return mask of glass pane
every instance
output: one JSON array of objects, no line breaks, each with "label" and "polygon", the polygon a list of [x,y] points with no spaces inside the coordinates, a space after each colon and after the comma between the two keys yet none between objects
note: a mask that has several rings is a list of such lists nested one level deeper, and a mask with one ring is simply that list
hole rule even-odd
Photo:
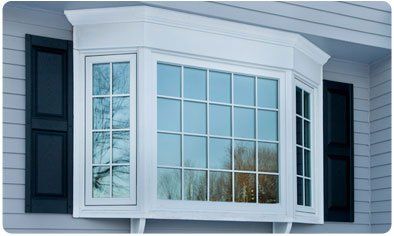
[{"label": "glass pane", "polygon": [[299,205],[303,205],[303,179],[298,177],[297,178],[297,204]]},{"label": "glass pane", "polygon": [[94,198],[106,198],[110,197],[110,168],[108,167],[93,167],[92,193],[93,197]]},{"label": "glass pane", "polygon": [[180,101],[171,99],[168,99],[158,98],[158,107],[157,120],[158,130],[175,131],[180,131],[181,129],[181,105]]},{"label": "glass pane", "polygon": [[184,138],[184,166],[191,167],[198,167],[205,168],[207,165],[207,142],[205,137],[189,136],[185,135]]},{"label": "glass pane", "polygon": [[266,172],[278,172],[278,145],[273,143],[264,143],[260,142],[258,148],[258,167],[259,171]]},{"label": "glass pane", "polygon": [[254,174],[240,173],[235,173],[235,201],[238,202],[256,202],[256,175]]},{"label": "glass pane", "polygon": [[185,66],[184,71],[184,97],[187,98],[202,100],[206,100],[206,92],[207,88],[206,79],[206,74],[207,74],[206,70],[197,69],[191,68],[186,68]]},{"label": "glass pane", "polygon": [[181,93],[181,67],[179,66],[168,65],[162,64],[158,64],[157,67],[157,91],[158,95],[172,96],[176,97],[180,97]]},{"label": "glass pane", "polygon": [[238,107],[234,108],[234,136],[238,137],[247,138],[255,138],[255,111],[254,109],[242,108],[236,108]]},{"label": "glass pane", "polygon": [[92,69],[93,83],[93,95],[104,95],[109,94],[110,90],[110,69],[109,64],[94,64]]},{"label": "glass pane", "polygon": [[308,93],[304,91],[304,117],[308,118],[309,120],[310,116],[310,97],[309,93]]},{"label": "glass pane", "polygon": [[130,114],[129,105],[129,97],[113,97],[112,100],[112,126],[114,129],[121,128],[128,128],[129,126],[129,118]]},{"label": "glass pane", "polygon": [[130,196],[130,167],[128,166],[113,166],[112,175],[113,175],[112,184],[112,196],[115,198],[126,198]]},{"label": "glass pane", "polygon": [[305,179],[305,206],[311,206],[311,181],[309,179]]},{"label": "glass pane", "polygon": [[210,201],[232,201],[232,174],[229,172],[219,172],[211,171],[210,174]]},{"label": "glass pane", "polygon": [[232,154],[231,141],[232,140],[228,139],[210,138],[209,156],[210,164],[209,162],[209,167],[213,169],[232,169],[232,165],[231,160]]},{"label": "glass pane", "polygon": [[248,105],[253,106],[255,103],[255,78],[253,77],[238,75],[234,75],[234,102],[235,104]]},{"label": "glass pane", "polygon": [[231,136],[231,107],[229,106],[214,105],[210,105],[210,134],[213,135],[227,136]]},{"label": "glass pane", "polygon": [[309,148],[310,146],[310,123],[308,121],[304,120],[304,146]]},{"label": "glass pane", "polygon": [[114,163],[128,163],[130,159],[130,141],[129,132],[127,131],[122,131],[118,132],[113,132],[112,135],[112,154],[113,152],[112,161]]},{"label": "glass pane", "polygon": [[279,203],[279,189],[278,176],[274,175],[259,175],[259,181],[258,185],[259,195],[259,203]]},{"label": "glass pane", "polygon": [[302,132],[303,127],[302,124],[302,119],[298,117],[296,119],[296,142],[298,145],[302,145],[303,144],[302,135],[303,135]]},{"label": "glass pane", "polygon": [[303,116],[302,115],[302,91],[301,89],[297,87],[296,90],[296,114]]},{"label": "glass pane", "polygon": [[200,200],[205,201],[207,198],[207,180],[206,171],[186,170],[184,172],[184,199],[189,200]]},{"label": "glass pane", "polygon": [[188,102],[184,102],[184,130],[185,132],[196,133],[205,134],[206,132],[206,104],[204,103]]},{"label": "glass pane", "polygon": [[157,190],[157,194],[159,199],[181,200],[181,171],[178,169],[158,168],[158,175],[157,179],[158,183]]},{"label": "glass pane", "polygon": [[270,108],[277,108],[278,106],[278,97],[277,99],[278,91],[278,84],[277,80],[259,78],[258,81],[258,105],[259,107]]},{"label": "glass pane", "polygon": [[210,87],[210,91],[209,98],[210,96],[210,101],[227,103],[231,103],[231,74],[226,73],[216,72],[210,71],[209,74]]},{"label": "glass pane", "polygon": [[304,175],[308,177],[312,176],[311,175],[310,170],[310,151],[306,150],[304,152],[304,165],[305,171]]},{"label": "glass pane", "polygon": [[255,171],[256,169],[256,163],[255,159],[256,155],[255,150],[255,142],[251,141],[235,141],[234,152],[234,165],[236,170],[248,170]]},{"label": "glass pane", "polygon": [[129,83],[130,79],[130,66],[128,62],[123,62],[119,63],[113,63],[112,66],[112,75],[113,73],[112,80],[112,93],[115,94],[128,94],[130,85]]},{"label": "glass pane", "polygon": [[110,99],[108,98],[93,98],[93,129],[109,129],[110,127]]},{"label": "glass pane", "polygon": [[302,152],[303,152],[302,148],[297,147],[297,154],[296,152],[297,158],[297,175],[303,175],[303,157]]},{"label": "glass pane", "polygon": [[181,164],[181,137],[180,135],[172,134],[166,134],[158,133],[158,141],[157,145],[158,147],[157,151],[158,165],[171,166],[180,166]]},{"label": "glass pane", "polygon": [[278,139],[278,119],[277,112],[273,111],[259,110],[258,113],[258,127],[259,125],[258,133],[259,139],[264,140],[268,140],[277,141]]},{"label": "glass pane", "polygon": [[109,163],[110,157],[110,133],[108,132],[93,132],[93,145],[92,149],[93,153],[93,163],[96,164],[105,164]]}]

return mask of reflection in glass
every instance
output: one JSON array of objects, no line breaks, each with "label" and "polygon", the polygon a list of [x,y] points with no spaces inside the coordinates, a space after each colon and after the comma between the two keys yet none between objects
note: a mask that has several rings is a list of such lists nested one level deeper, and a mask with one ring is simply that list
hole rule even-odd
[{"label": "reflection in glass", "polygon": [[92,69],[93,77],[93,95],[104,95],[109,94],[110,86],[110,68],[108,63],[106,64],[94,64]]},{"label": "reflection in glass", "polygon": [[172,134],[168,134],[158,133],[158,137],[157,146],[158,146],[157,153],[158,165],[171,166],[180,166],[181,164],[181,137],[180,135]]},{"label": "reflection in glass", "polygon": [[255,150],[255,142],[251,141],[241,141],[237,140],[234,144],[234,166],[236,170],[248,170],[255,171],[256,169],[256,163],[255,159],[256,155]]},{"label": "reflection in glass", "polygon": [[215,169],[232,169],[232,165],[231,160],[232,155],[231,140],[229,139],[214,138],[210,138],[209,157],[210,155],[209,162],[210,160],[209,166],[210,168]]},{"label": "reflection in glass", "polygon": [[305,206],[311,206],[311,183],[309,179],[305,179]]},{"label": "reflection in glass", "polygon": [[302,123],[302,119],[298,117],[296,119],[296,142],[298,145],[302,145],[303,144],[302,135],[302,128],[303,130]]},{"label": "reflection in glass", "polygon": [[180,200],[181,198],[181,171],[178,169],[158,168],[158,173],[157,182],[158,180],[157,192],[158,198],[161,199]]},{"label": "reflection in glass", "polygon": [[273,111],[259,110],[258,113],[258,133],[259,139],[277,141],[278,139],[278,121],[277,112]]},{"label": "reflection in glass", "polygon": [[93,198],[106,198],[110,197],[110,171],[109,167],[93,167],[93,173],[92,192]]},{"label": "reflection in glass", "polygon": [[297,154],[296,152],[297,158],[297,175],[303,175],[303,155],[302,150],[303,152],[302,148],[297,147]]},{"label": "reflection in glass", "polygon": [[211,171],[210,174],[210,201],[232,201],[232,176],[231,172],[223,172]]},{"label": "reflection in glass", "polygon": [[215,105],[210,105],[210,114],[209,112],[210,120],[210,134],[213,135],[227,136],[231,136],[231,107],[229,106]]},{"label": "reflection in glass", "polygon": [[185,67],[184,70],[184,97],[187,98],[202,100],[206,100],[206,90],[207,86],[206,81],[207,74],[206,70],[205,70],[190,68]]},{"label": "reflection in glass", "polygon": [[255,110],[253,109],[235,107],[234,110],[234,137],[251,138],[255,138]]},{"label": "reflection in glass", "polygon": [[228,103],[232,102],[231,101],[231,74],[218,72],[210,71],[209,74],[209,83],[210,93],[209,95],[210,101]]},{"label": "reflection in glass", "polygon": [[296,114],[303,116],[302,115],[302,90],[300,88],[296,87]]},{"label": "reflection in glass", "polygon": [[297,178],[297,204],[299,205],[303,205],[303,179],[298,177]]},{"label": "reflection in glass", "polygon": [[129,118],[130,114],[129,107],[129,97],[113,97],[112,100],[112,128],[116,129],[121,128],[128,128],[129,126]]},{"label": "reflection in glass", "polygon": [[207,142],[205,137],[191,136],[185,135],[184,138],[184,166],[191,167],[198,167],[205,168],[207,165]]},{"label": "reflection in glass", "polygon": [[110,127],[110,99],[108,98],[93,98],[93,129],[109,129]]},{"label": "reflection in glass", "polygon": [[186,170],[184,172],[184,199],[189,200],[201,200],[203,201],[207,199],[207,180],[206,171]]},{"label": "reflection in glass", "polygon": [[278,84],[277,80],[267,79],[258,78],[258,105],[259,107],[270,108],[277,108],[278,106],[277,102],[278,88]]},{"label": "reflection in glass", "polygon": [[181,93],[181,67],[177,66],[162,64],[159,63],[157,66],[157,91],[158,95],[163,95],[167,96],[180,97]]},{"label": "reflection in glass", "polygon": [[256,175],[254,174],[240,173],[235,173],[235,202],[256,202]]},{"label": "reflection in glass", "polygon": [[130,167],[128,166],[113,166],[112,175],[113,175],[112,184],[112,196],[116,198],[125,198],[130,196]]},{"label": "reflection in glass", "polygon": [[129,93],[129,89],[130,83],[129,85],[130,75],[130,67],[128,62],[121,62],[119,63],[113,63],[112,66],[112,93],[115,94],[127,94]]},{"label": "reflection in glass", "polygon": [[308,118],[309,120],[310,116],[310,97],[309,93],[308,93],[304,91],[304,117]]},{"label": "reflection in glass", "polygon": [[264,143],[260,142],[258,148],[258,167],[259,171],[266,172],[278,172],[278,144],[272,143]]},{"label": "reflection in glass", "polygon": [[234,103],[236,104],[253,106],[255,103],[255,79],[254,77],[238,75],[234,75],[234,82],[233,80],[234,86]]},{"label": "reflection in glass", "polygon": [[304,175],[308,177],[312,176],[310,174],[310,151],[306,150],[304,150],[304,167],[305,171]]},{"label": "reflection in glass", "polygon": [[259,203],[279,203],[279,189],[278,176],[274,175],[264,175],[262,174],[258,176]]},{"label": "reflection in glass", "polygon": [[310,123],[308,121],[304,120],[304,146],[309,148],[310,146]]},{"label": "reflection in glass", "polygon": [[186,132],[204,134],[206,133],[206,104],[204,103],[190,102],[184,102],[184,114],[183,112],[184,120],[184,131]]},{"label": "reflection in glass", "polygon": [[96,164],[105,164],[109,163],[110,157],[110,133],[108,132],[93,132],[93,145],[92,149],[93,153],[93,163]]},{"label": "reflection in glass", "polygon": [[129,131],[118,131],[112,133],[112,162],[115,163],[128,163],[130,158],[130,144]]},{"label": "reflection in glass", "polygon": [[157,103],[157,110],[158,108],[157,115],[157,122],[158,130],[175,131],[180,131],[181,123],[181,106],[180,101],[171,99],[168,99],[158,98]]}]

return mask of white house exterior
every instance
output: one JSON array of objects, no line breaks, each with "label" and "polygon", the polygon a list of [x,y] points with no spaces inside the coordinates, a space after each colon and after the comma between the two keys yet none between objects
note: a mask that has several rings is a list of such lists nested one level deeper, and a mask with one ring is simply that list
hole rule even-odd
[{"label": "white house exterior", "polygon": [[[3,8],[3,226],[7,232],[123,233],[128,232],[167,233],[267,233],[271,232],[312,233],[384,233],[391,228],[391,6],[384,2],[71,2],[8,2]],[[56,101],[56,94],[38,89],[35,80],[40,78],[39,52],[61,52],[68,55],[61,63],[71,69],[68,82],[57,91],[72,90],[62,102],[70,118],[65,128],[72,139],[67,141],[67,161],[72,160],[72,168],[66,169],[55,164],[42,166],[40,161],[57,154],[48,147],[35,147],[33,135],[55,132],[46,129],[56,123],[58,118],[42,125],[36,115],[37,97],[30,103],[30,96],[38,91],[54,99],[43,103],[50,108],[43,112],[63,112],[49,106]],[[335,164],[337,153],[329,154],[326,137],[343,140],[351,161]],[[67,191],[57,189],[39,170],[56,170],[67,172]],[[229,163],[215,162],[215,142],[229,141]],[[344,104],[328,96],[335,86],[345,86],[352,101]],[[59,49],[52,51],[44,50],[46,39],[35,36],[71,41],[65,44],[47,43]],[[344,125],[352,132],[344,134],[326,124],[345,123],[351,118],[349,125]],[[242,152],[247,144],[253,145],[252,163],[245,164],[248,157]],[[267,157],[260,149],[264,144],[274,148],[274,156]],[[47,202],[57,190],[65,202]],[[274,166],[267,166],[265,157],[274,159]],[[109,172],[109,181],[100,175],[103,169]],[[170,187],[161,181],[169,176],[172,182]],[[57,66],[54,59],[47,59],[48,66]],[[127,151],[126,159],[115,150]],[[126,106],[116,104],[115,100],[126,101]],[[332,194],[337,184],[338,190],[339,198]],[[325,107],[335,104],[329,114]],[[329,179],[341,181],[333,186]],[[42,141],[57,144],[55,139]],[[30,193],[39,193],[37,200]],[[345,116],[331,115],[335,111]],[[334,208],[344,203],[343,209]],[[327,161],[327,155],[336,157]]]}]

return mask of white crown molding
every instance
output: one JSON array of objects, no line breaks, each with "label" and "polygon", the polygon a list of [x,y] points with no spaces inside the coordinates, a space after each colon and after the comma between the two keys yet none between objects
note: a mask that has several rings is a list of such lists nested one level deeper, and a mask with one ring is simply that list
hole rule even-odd
[{"label": "white crown molding", "polygon": [[91,25],[117,23],[143,22],[169,26],[187,29],[240,38],[267,43],[291,47],[300,51],[321,65],[324,65],[328,60],[331,57],[326,53],[299,34],[282,31],[234,22],[202,16],[180,12],[146,6],[132,6],[130,7],[100,8],[96,9],[71,10],[65,11],[65,15],[73,26]]}]

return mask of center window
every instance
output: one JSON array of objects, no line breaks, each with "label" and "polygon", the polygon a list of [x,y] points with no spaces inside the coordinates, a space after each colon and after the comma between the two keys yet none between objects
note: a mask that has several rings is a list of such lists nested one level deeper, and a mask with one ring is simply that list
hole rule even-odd
[{"label": "center window", "polygon": [[261,203],[279,203],[279,183],[278,152],[279,148],[278,121],[279,116],[278,97],[278,79],[215,70],[163,63],[158,63],[157,68],[157,192],[159,199],[228,202]]}]

